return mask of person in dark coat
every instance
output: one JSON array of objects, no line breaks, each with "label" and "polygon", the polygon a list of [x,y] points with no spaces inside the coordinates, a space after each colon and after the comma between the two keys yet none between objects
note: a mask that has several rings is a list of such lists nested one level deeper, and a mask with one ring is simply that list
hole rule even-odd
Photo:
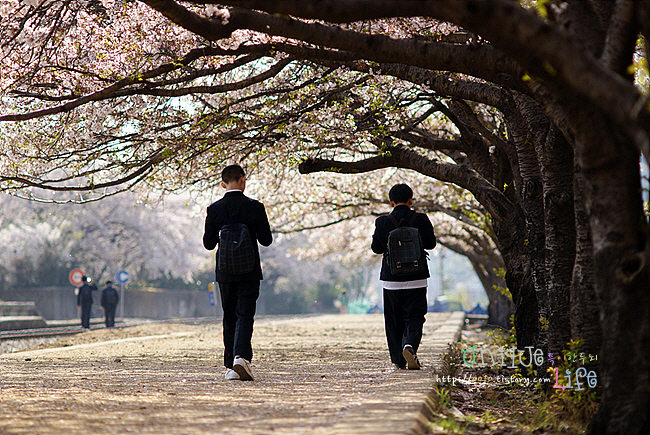
[{"label": "person in dark coat", "polygon": [[79,288],[77,296],[77,308],[81,310],[81,324],[83,328],[90,329],[90,321],[91,309],[93,301],[92,292],[97,290],[97,286],[94,284],[90,284],[90,280],[85,274],[82,278],[82,286]]},{"label": "person in dark coat", "polygon": [[384,254],[380,275],[383,288],[385,328],[391,361],[399,368],[418,369],[422,366],[417,357],[417,352],[422,336],[422,330],[427,310],[427,283],[429,275],[428,269],[411,275],[396,276],[391,273],[387,247],[389,233],[399,226],[410,226],[419,229],[423,249],[429,250],[435,248],[436,240],[432,224],[426,214],[417,213],[411,209],[413,202],[413,191],[407,184],[396,184],[389,192],[389,200],[393,210],[389,215],[381,216],[376,219],[371,248],[375,254]]},{"label": "person in dark coat", "polygon": [[229,165],[222,172],[222,186],[226,191],[225,196],[208,207],[203,238],[204,247],[210,251],[220,243],[220,232],[226,224],[245,224],[248,229],[253,246],[255,264],[252,271],[244,274],[231,274],[219,269],[220,245],[217,254],[216,280],[219,286],[223,312],[224,365],[227,369],[226,380],[253,380],[250,364],[253,355],[251,343],[256,303],[259,296],[260,282],[263,278],[260,261],[258,243],[264,246],[269,246],[273,239],[264,205],[258,201],[244,195],[246,181],[244,170],[238,165]]},{"label": "person in dark coat", "polygon": [[106,281],[106,288],[102,289],[101,301],[101,305],[105,315],[105,324],[107,328],[113,327],[115,322],[115,314],[117,305],[119,301],[119,295],[117,290],[112,287],[112,281]]}]

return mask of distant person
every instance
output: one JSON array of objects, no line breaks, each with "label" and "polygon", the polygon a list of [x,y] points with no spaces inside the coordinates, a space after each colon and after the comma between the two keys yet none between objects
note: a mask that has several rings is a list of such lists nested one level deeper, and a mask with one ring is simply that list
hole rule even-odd
[{"label": "distant person", "polygon": [[227,369],[225,379],[230,380],[253,380],[250,364],[253,355],[251,343],[256,303],[259,296],[260,282],[263,278],[261,269],[258,242],[264,246],[268,246],[273,242],[268,218],[263,204],[244,195],[246,182],[244,170],[238,165],[229,165],[221,172],[222,186],[226,191],[224,197],[208,207],[203,242],[206,249],[211,250],[219,245],[217,253],[216,280],[219,284],[223,313],[224,364]]},{"label": "distant person", "polygon": [[112,288],[112,281],[106,281],[106,288],[102,289],[101,301],[101,305],[105,315],[105,324],[107,328],[113,327],[115,323],[115,314],[118,302],[119,302],[119,295],[116,289]]},{"label": "distant person", "polygon": [[97,286],[94,284],[90,284],[90,280],[85,274],[82,278],[82,286],[79,288],[77,296],[77,308],[81,310],[81,324],[83,328],[90,329],[90,321],[91,309],[93,301],[92,292],[97,290]]},{"label": "distant person", "polygon": [[421,365],[416,355],[421,341],[423,326],[427,309],[427,280],[429,273],[425,249],[434,249],[436,242],[433,227],[427,215],[413,211],[411,207],[413,203],[413,191],[407,184],[396,184],[389,191],[390,204],[393,208],[391,214],[376,218],[371,248],[375,253],[383,255],[380,277],[383,288],[385,328],[391,361],[400,369],[420,369]]},{"label": "distant person", "polygon": [[340,309],[340,313],[343,314],[347,314],[348,306],[348,297],[347,293],[344,289],[339,296]]}]

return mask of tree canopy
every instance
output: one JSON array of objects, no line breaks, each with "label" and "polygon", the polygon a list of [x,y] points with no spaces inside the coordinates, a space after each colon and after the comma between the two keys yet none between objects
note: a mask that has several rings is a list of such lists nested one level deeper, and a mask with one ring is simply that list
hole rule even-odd
[{"label": "tree canopy", "polygon": [[[358,174],[399,167],[470,191],[484,220],[482,231],[498,249],[514,304],[518,344],[559,352],[570,338],[583,338],[590,351],[599,352],[604,390],[601,407],[590,429],[592,433],[643,433],[648,430],[649,358],[640,351],[629,359],[629,349],[650,344],[650,253],[647,216],[643,214],[639,169],[639,156],[650,157],[650,107],[647,91],[650,15],[650,1],[379,0],[267,1],[245,0],[176,2],[172,0],[112,1],[48,0],[4,0],[0,3],[2,62],[0,190],[32,198],[37,188],[83,192],[82,200],[98,199],[135,186],[173,190],[190,186],[203,190],[216,184],[215,172],[227,161],[242,160],[252,169],[298,167],[301,173],[328,172]],[[344,218],[365,214],[364,208],[342,207]],[[335,210],[338,205],[316,195],[314,202]],[[358,203],[360,192],[350,192]]]}]

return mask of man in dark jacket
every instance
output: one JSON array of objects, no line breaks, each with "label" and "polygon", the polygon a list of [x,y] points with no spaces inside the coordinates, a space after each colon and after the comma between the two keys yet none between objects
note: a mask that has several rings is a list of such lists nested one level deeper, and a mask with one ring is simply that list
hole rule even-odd
[{"label": "man in dark jacket", "polygon": [[79,288],[77,296],[77,305],[78,309],[81,309],[81,324],[83,328],[90,329],[90,319],[92,303],[93,303],[92,292],[97,290],[97,286],[94,284],[89,284],[90,280],[85,274],[82,278],[82,286]]},{"label": "man in dark jacket", "polygon": [[105,324],[107,328],[113,327],[115,322],[115,314],[117,305],[119,301],[119,295],[117,290],[112,287],[112,281],[106,281],[106,287],[102,291],[101,301],[101,305],[105,315]]},{"label": "man in dark jacket", "polygon": [[208,207],[203,240],[204,247],[210,251],[220,243],[220,232],[226,224],[245,224],[252,240],[254,255],[254,266],[252,272],[233,274],[219,269],[219,256],[227,247],[218,246],[217,259],[216,280],[219,284],[223,313],[224,364],[227,369],[226,380],[253,380],[250,364],[252,353],[251,342],[256,304],[259,295],[260,281],[263,279],[257,242],[268,247],[272,242],[272,236],[266,212],[262,203],[247,197],[243,194],[246,182],[244,170],[238,165],[230,165],[222,171],[222,187],[226,189],[224,197]]},{"label": "man in dark jacket", "polygon": [[434,249],[436,242],[433,227],[428,217],[424,214],[411,210],[413,199],[413,190],[407,184],[397,184],[389,192],[390,205],[394,207],[390,215],[377,218],[371,248],[376,254],[384,254],[380,275],[383,288],[385,327],[391,361],[399,368],[420,369],[420,364],[416,354],[422,337],[422,330],[427,310],[427,279],[429,275],[428,267],[421,271],[410,275],[395,275],[391,273],[388,246],[389,233],[400,225],[418,228],[422,243],[422,249]]}]

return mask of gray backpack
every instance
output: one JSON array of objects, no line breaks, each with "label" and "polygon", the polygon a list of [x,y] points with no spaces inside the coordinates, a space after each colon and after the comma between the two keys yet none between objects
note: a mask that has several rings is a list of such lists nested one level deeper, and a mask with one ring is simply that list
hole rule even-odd
[{"label": "gray backpack", "polygon": [[417,215],[414,212],[407,225],[403,226],[393,215],[388,215],[389,218],[397,227],[388,233],[388,260],[391,274],[395,276],[402,276],[417,275],[424,272],[428,269],[426,254],[423,248],[419,230],[413,226]]}]

